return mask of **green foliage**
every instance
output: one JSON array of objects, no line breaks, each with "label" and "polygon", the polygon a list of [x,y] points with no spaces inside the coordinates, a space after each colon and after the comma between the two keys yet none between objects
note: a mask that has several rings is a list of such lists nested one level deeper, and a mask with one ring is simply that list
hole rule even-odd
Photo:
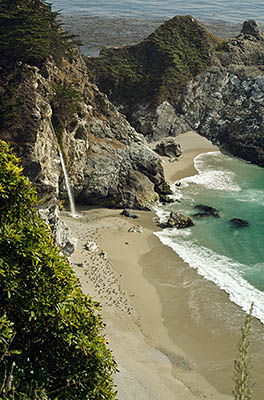
[{"label": "green foliage", "polygon": [[218,43],[218,39],[190,16],[176,17],[162,25],[151,35],[138,45],[129,47],[104,49],[98,58],[87,58],[87,64],[101,90],[108,94],[111,100],[127,105],[132,105],[145,101],[159,104],[166,100],[175,101],[188,80],[194,77],[205,69],[212,61],[215,47]]},{"label": "green foliage", "polygon": [[62,82],[54,84],[53,87],[55,95],[51,102],[53,112],[52,119],[53,125],[58,136],[60,142],[60,133],[65,123],[71,119],[74,113],[78,112],[80,109],[80,103],[82,99],[78,91],[69,81],[63,80]]},{"label": "green foliage", "polygon": [[228,41],[224,40],[223,39],[217,47],[216,50],[222,52],[220,51],[224,51],[228,50],[229,46]]},{"label": "green foliage", "polygon": [[116,369],[116,364],[103,336],[103,325],[99,313],[99,305],[81,292],[78,281],[66,259],[60,253],[60,249],[55,246],[49,230],[38,216],[36,211],[37,203],[36,195],[29,182],[22,174],[16,158],[10,151],[6,143],[0,141],[0,314],[0,398],[11,400],[52,399],[84,399],[95,400],[115,398],[111,376]]},{"label": "green foliage", "polygon": [[252,314],[253,308],[253,303],[251,305],[249,313],[246,317],[244,325],[241,329],[241,337],[238,346],[238,354],[237,358],[234,362],[234,376],[235,388],[233,392],[235,400],[250,400],[252,396],[252,362],[251,358],[248,353],[250,345],[250,334]]},{"label": "green foliage", "polygon": [[0,0],[0,66],[5,67],[12,65],[19,61],[33,65],[40,66],[47,57],[52,56],[58,63],[68,46],[69,48],[69,41],[67,41],[70,37],[63,32],[56,20],[58,13],[52,12],[50,6],[43,1],[37,0]]}]

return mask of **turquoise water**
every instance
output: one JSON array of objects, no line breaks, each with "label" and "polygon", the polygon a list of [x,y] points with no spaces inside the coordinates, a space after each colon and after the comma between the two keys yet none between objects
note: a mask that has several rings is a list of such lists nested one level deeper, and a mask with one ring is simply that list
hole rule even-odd
[{"label": "turquoise water", "polygon": [[[182,179],[180,188],[172,184],[175,199],[180,199],[180,203],[176,202],[168,206],[159,208],[157,212],[163,221],[172,210],[181,212],[190,216],[199,211],[194,209],[195,205],[200,204],[212,206],[220,212],[221,218],[210,217],[202,219],[192,218],[196,225],[185,230],[167,229],[158,234],[161,241],[172,248],[192,267],[196,269],[201,275],[215,283],[229,294],[230,299],[247,311],[252,301],[254,302],[254,315],[264,323],[264,169],[227,156],[219,152],[198,155],[195,160],[195,164],[198,174],[192,177]],[[230,222],[231,218],[240,218],[249,222],[249,227],[234,228]]]},{"label": "turquoise water", "polygon": [[164,17],[169,18],[177,15],[190,14],[197,18],[207,19],[222,20],[233,23],[242,22],[247,19],[252,18],[256,18],[260,23],[264,23],[264,6],[263,1],[233,0],[217,0],[213,1],[207,0],[190,0],[187,2],[183,0],[154,0],[150,1],[144,0],[90,0],[52,0],[54,10],[63,10],[64,13],[85,14],[90,16],[111,17],[140,18],[159,18]]}]

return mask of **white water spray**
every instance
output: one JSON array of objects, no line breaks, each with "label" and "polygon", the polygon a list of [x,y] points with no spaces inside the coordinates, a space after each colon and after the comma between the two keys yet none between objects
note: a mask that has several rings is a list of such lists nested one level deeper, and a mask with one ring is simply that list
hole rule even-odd
[{"label": "white water spray", "polygon": [[54,135],[54,137],[57,143],[57,147],[59,152],[61,164],[65,180],[65,183],[70,205],[71,214],[73,218],[77,218],[77,212],[76,214],[74,199],[71,190],[69,182],[69,180],[63,156],[58,139],[56,133],[52,124],[51,123],[51,128]]},{"label": "white water spray", "polygon": [[77,216],[75,208],[74,199],[71,190],[69,182],[69,180],[66,168],[64,161],[63,155],[61,151],[59,144],[58,147],[60,158],[61,163],[64,175],[66,188],[67,189],[68,197],[69,198],[71,214],[73,218],[76,218]]}]

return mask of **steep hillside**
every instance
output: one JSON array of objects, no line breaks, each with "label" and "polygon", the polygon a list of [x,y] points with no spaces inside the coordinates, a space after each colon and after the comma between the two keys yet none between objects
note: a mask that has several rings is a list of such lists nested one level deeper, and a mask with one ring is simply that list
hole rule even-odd
[{"label": "steep hillside", "polygon": [[93,73],[95,81],[103,92],[107,93],[111,101],[118,105],[122,105],[122,109],[129,115],[129,109],[137,104],[151,103],[153,105],[158,105],[167,100],[173,103],[182,91],[188,81],[203,71],[213,62],[213,50],[220,41],[195,19],[190,16],[177,16],[162,25],[153,33],[137,45],[118,48],[105,48],[101,51],[100,56],[95,58],[87,57],[86,62],[89,70]]},{"label": "steep hillside", "polygon": [[[0,52],[3,60],[9,61],[8,68],[2,68],[0,72],[0,137],[12,143],[17,155],[21,158],[24,170],[36,187],[40,197],[44,203],[54,202],[59,198],[66,198],[64,180],[58,152],[58,142],[63,153],[76,200],[83,203],[117,207],[125,207],[145,209],[156,199],[159,193],[168,192],[168,187],[164,179],[163,170],[158,156],[148,148],[144,138],[136,132],[101,92],[89,81],[86,66],[78,50],[55,22],[49,7],[42,1],[26,1],[21,10],[21,3],[10,1],[1,3],[4,17],[1,21],[6,31],[6,41],[9,34],[12,39],[7,47],[0,40]],[[40,21],[41,31],[46,39],[47,45],[40,54],[24,57],[15,50],[21,46],[20,36],[13,33],[21,31],[20,11],[24,19],[23,27],[30,35],[32,44],[39,40],[39,31],[36,25],[29,25],[30,20]],[[25,53],[33,51],[34,45],[28,49],[25,41]],[[6,23],[6,14],[10,15],[12,24]],[[14,58],[9,62],[12,52]],[[60,43],[58,47],[54,38]]]},{"label": "steep hillside", "polygon": [[127,116],[131,124],[151,142],[169,135],[173,136],[191,129],[196,130],[232,154],[262,166],[264,165],[263,96],[264,35],[254,20],[245,21],[240,34],[236,37],[228,39],[217,39],[196,20],[188,17],[176,17],[165,23],[144,41],[135,46],[103,50],[99,58],[87,58],[87,64],[93,73],[93,77],[99,86]]}]

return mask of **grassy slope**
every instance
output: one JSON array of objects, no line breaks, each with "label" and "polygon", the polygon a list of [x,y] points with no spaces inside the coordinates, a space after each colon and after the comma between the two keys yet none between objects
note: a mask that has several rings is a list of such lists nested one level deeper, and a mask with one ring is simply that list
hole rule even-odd
[{"label": "grassy slope", "polygon": [[190,16],[177,16],[162,25],[151,35],[138,45],[119,48],[110,48],[102,50],[100,57],[94,58],[87,58],[87,65],[100,89],[107,94],[113,102],[122,104],[126,106],[132,106],[138,103],[150,102],[154,104],[160,104],[165,100],[174,101],[189,80],[204,70],[207,66],[212,64],[214,57],[214,50],[220,41],[195,19]]}]

